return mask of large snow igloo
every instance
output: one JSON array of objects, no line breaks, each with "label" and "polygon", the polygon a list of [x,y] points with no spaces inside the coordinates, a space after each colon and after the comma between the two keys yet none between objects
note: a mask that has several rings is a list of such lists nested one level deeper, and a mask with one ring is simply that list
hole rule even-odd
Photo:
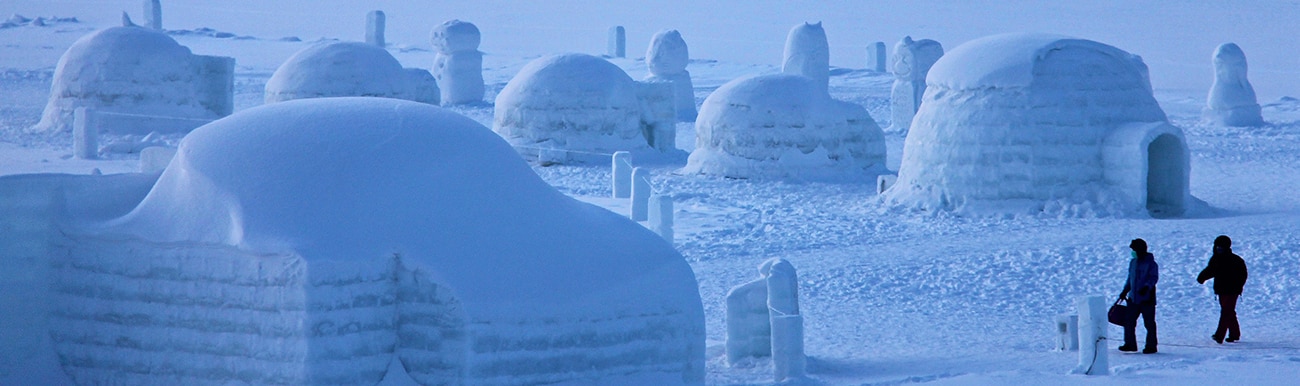
[{"label": "large snow igloo", "polygon": [[312,45],[294,54],[277,68],[265,86],[265,104],[307,98],[363,96],[403,99],[432,104],[439,104],[440,92],[432,74],[423,69],[406,69],[386,50],[373,44],[336,41]]},{"label": "large snow igloo", "polygon": [[636,82],[617,66],[601,58],[584,54],[560,54],[541,57],[527,64],[502,90],[496,98],[493,129],[525,154],[537,154],[538,150],[555,149],[600,153],[611,153],[615,151],[675,150],[675,111],[672,104],[673,90],[670,84]]},{"label": "large snow igloo", "polygon": [[233,111],[233,81],[234,59],[225,57],[195,55],[187,48],[161,32],[139,27],[110,27],[85,35],[72,44],[59,60],[54,72],[50,95],[40,122],[32,128],[32,132],[72,132],[75,109],[84,108],[111,113],[211,120],[228,115]]},{"label": "large snow igloo", "polygon": [[1044,34],[1006,34],[982,38],[963,44],[940,59],[931,70],[921,106],[905,142],[897,183],[886,192],[888,201],[918,208],[967,212],[988,211],[1002,213],[1072,212],[1119,215],[1147,212],[1158,217],[1181,215],[1193,201],[1189,193],[1190,157],[1182,130],[1170,124],[1153,96],[1146,68],[1140,57],[1099,42]]},{"label": "large snow igloo", "polygon": [[696,122],[696,148],[690,155],[683,172],[709,174],[740,178],[767,177],[787,177],[816,179],[857,178],[872,178],[884,172],[885,148],[883,133],[863,108],[855,104],[833,100],[817,88],[813,79],[801,75],[776,74],[744,77],[727,83],[715,90],[703,103]]},{"label": "large snow igloo", "polygon": [[109,220],[67,218],[51,252],[50,335],[62,370],[80,384],[375,384],[385,377],[425,384],[547,384],[569,382],[624,384],[700,384],[704,375],[704,317],[695,276],[681,255],[655,234],[619,215],[565,196],[547,184],[498,136],[467,117],[430,105],[384,98],[321,98],[276,103],[253,108],[196,129],[183,140],[175,158],[141,202],[126,215]]}]

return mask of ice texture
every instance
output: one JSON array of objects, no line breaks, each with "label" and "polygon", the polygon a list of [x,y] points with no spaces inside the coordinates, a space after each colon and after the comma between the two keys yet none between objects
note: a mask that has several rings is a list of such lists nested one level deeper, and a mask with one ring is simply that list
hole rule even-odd
[{"label": "ice texture", "polygon": [[1036,213],[1073,205],[1091,205],[1098,214],[1127,215],[1150,212],[1154,215],[1178,215],[1192,202],[1188,189],[1190,158],[1182,130],[1169,124],[1163,111],[1153,97],[1145,66],[1139,57],[1102,43],[1051,35],[1009,34],[986,37],[969,42],[943,56],[930,72],[923,104],[905,141],[898,181],[884,195],[892,202],[931,210],[988,211],[999,213]]},{"label": "ice texture", "polygon": [[1207,99],[1207,105],[1203,110],[1203,119],[1225,126],[1259,126],[1264,125],[1260,106],[1257,102],[1255,91],[1247,77],[1247,62],[1243,51],[1235,43],[1226,43],[1219,46],[1214,52],[1213,59],[1215,78]]}]

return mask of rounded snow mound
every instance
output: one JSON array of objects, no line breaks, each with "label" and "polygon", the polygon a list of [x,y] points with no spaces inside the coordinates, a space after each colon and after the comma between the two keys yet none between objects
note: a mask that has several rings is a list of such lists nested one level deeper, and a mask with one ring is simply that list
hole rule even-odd
[{"label": "rounded snow mound", "polygon": [[638,84],[619,67],[601,58],[584,54],[561,54],[542,57],[527,64],[499,93],[495,102],[494,130],[513,144],[520,147],[553,148],[602,152],[645,149],[649,147],[645,134],[641,131],[643,113],[638,96]]},{"label": "rounded snow mound", "polygon": [[[501,138],[469,118],[431,105],[385,98],[316,98],[265,105],[246,110],[196,129],[183,140],[175,157],[146,198],[131,213],[112,222],[106,232],[161,243],[228,245],[255,253],[292,253],[310,261],[350,260],[401,255],[404,263],[428,269],[437,281],[462,291],[458,296],[467,303],[500,303],[506,299],[588,299],[595,293],[620,295],[646,280],[664,280],[663,294],[640,293],[641,298],[698,300],[693,275],[682,257],[659,236],[612,212],[568,198],[543,181]],[[582,273],[582,280],[564,279]]]},{"label": "rounded snow mound", "polygon": [[684,171],[742,178],[756,177],[837,178],[871,178],[884,171],[885,144],[882,131],[861,106],[834,100],[822,92],[813,79],[800,75],[776,74],[743,77],[724,84],[706,98],[696,121],[696,149],[691,153]]},{"label": "rounded snow mound", "polygon": [[897,183],[885,195],[890,201],[920,208],[980,212],[1046,212],[1058,207],[1067,213],[1082,205],[1084,212],[1106,215],[1127,215],[1143,208],[1168,207],[1179,213],[1190,200],[1187,194],[1187,148],[1181,130],[1167,124],[1166,116],[1152,95],[1147,70],[1140,57],[1094,41],[1039,34],[1006,34],[977,39],[962,45],[940,58],[930,71],[923,100],[905,142]]},{"label": "rounded snow mound", "polygon": [[408,76],[400,64],[387,50],[374,45],[357,42],[331,42],[311,46],[294,54],[274,72],[265,87],[265,102],[270,103],[307,98],[357,96],[388,97],[404,98],[408,92]]},{"label": "rounded snow mound", "polygon": [[112,112],[207,118],[217,118],[216,114],[200,104],[198,98],[194,98],[196,72],[193,68],[191,51],[163,33],[139,27],[112,27],[93,32],[82,37],[72,44],[60,59],[54,72],[50,97],[41,120],[32,130],[40,132],[56,131],[71,132],[74,110],[79,107],[88,107]]}]

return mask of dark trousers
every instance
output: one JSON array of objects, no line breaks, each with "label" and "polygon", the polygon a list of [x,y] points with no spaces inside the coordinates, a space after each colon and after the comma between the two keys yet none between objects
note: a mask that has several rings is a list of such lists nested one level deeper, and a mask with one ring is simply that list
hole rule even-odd
[{"label": "dark trousers", "polygon": [[1139,316],[1142,316],[1146,332],[1146,336],[1145,349],[1155,349],[1157,346],[1157,327],[1155,317],[1155,304],[1150,302],[1137,305],[1130,304],[1128,308],[1127,323],[1124,327],[1124,346],[1136,347],[1136,323]]},{"label": "dark trousers", "polygon": [[1214,336],[1221,338],[1225,337],[1225,331],[1228,335],[1226,337],[1234,340],[1240,339],[1240,328],[1237,319],[1235,309],[1240,294],[1220,294],[1218,297],[1221,308],[1220,318]]}]

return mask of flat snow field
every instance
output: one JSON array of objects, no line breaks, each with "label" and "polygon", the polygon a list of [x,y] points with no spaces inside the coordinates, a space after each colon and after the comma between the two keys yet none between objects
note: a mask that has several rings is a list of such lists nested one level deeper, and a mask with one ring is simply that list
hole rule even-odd
[{"label": "flat snow field", "polygon": [[[473,22],[482,30],[487,104],[454,109],[491,127],[493,97],[522,66],[540,55],[569,51],[602,54],[608,26],[627,25],[629,59],[610,59],[638,80],[648,73],[639,58],[651,34],[666,27],[680,30],[691,50],[697,104],[726,81],[749,74],[776,72],[786,32],[798,22],[824,20],[832,49],[831,95],[864,106],[883,128],[887,125],[890,75],[863,70],[866,44],[880,40],[891,46],[904,35],[937,39],[948,49],[980,36],[1006,32],[1050,32],[1097,40],[1142,56],[1150,68],[1156,97],[1174,125],[1184,129],[1192,155],[1191,193],[1209,205],[1182,219],[1098,218],[1087,206],[1055,207],[1039,215],[964,217],[891,208],[880,203],[872,181],[815,182],[782,180],[742,180],[678,174],[686,158],[638,164],[651,170],[655,190],[675,197],[677,249],[689,260],[697,276],[707,318],[709,384],[771,384],[772,367],[767,360],[728,366],[722,351],[724,298],[728,289],[757,277],[757,264],[773,256],[788,259],[798,268],[810,384],[1294,384],[1300,373],[1300,101],[1300,44],[1292,35],[1300,4],[1278,0],[1233,4],[1210,2],[1170,5],[1113,1],[1042,5],[1035,1],[934,3],[915,6],[881,2],[738,2],[543,2],[433,6],[415,1],[350,2],[290,0],[272,4],[248,0],[216,2],[164,1],[164,27],[174,30],[215,29],[242,38],[217,38],[198,34],[172,35],[197,54],[236,57],[236,112],[262,103],[263,86],[275,68],[291,54],[321,38],[362,39],[365,11],[382,8],[388,15],[390,51],[407,67],[428,67],[433,61],[427,31],[451,17]],[[132,154],[93,162],[71,158],[71,135],[32,135],[23,132],[40,118],[58,56],[79,36],[117,23],[124,8],[139,22],[139,1],[16,1],[0,4],[0,15],[77,17],[80,21],[0,29],[0,175],[46,172],[123,174],[139,167]],[[1160,353],[1152,355],[1118,353],[1120,328],[1109,329],[1111,377],[1067,375],[1079,360],[1076,352],[1053,352],[1056,314],[1073,312],[1075,298],[1082,295],[1117,296],[1124,282],[1129,239],[1146,238],[1161,267],[1158,310]],[[1227,128],[1202,124],[1199,118],[1214,71],[1210,61],[1214,47],[1233,40],[1244,49],[1267,126],[1255,128]],[[1243,341],[1219,346],[1210,339],[1219,311],[1211,288],[1193,280],[1209,258],[1213,237],[1227,233],[1251,270],[1239,308]],[[610,199],[609,166],[535,166],[536,172],[562,192],[616,211],[627,211],[627,203]],[[887,133],[889,168],[897,170],[904,137]],[[695,145],[690,123],[678,125],[677,147],[690,151]]]}]

